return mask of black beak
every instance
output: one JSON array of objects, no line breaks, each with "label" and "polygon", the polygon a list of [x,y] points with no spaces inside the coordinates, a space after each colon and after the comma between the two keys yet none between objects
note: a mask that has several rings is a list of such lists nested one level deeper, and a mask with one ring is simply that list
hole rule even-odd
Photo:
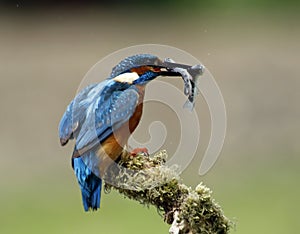
[{"label": "black beak", "polygon": [[193,66],[184,64],[176,63],[168,59],[166,59],[158,66],[167,70],[165,71],[158,72],[161,74],[159,75],[168,76],[182,76],[182,74],[176,71],[174,71],[175,68],[179,68],[184,69],[193,77],[203,74],[204,68],[202,65],[197,65]]},{"label": "black beak", "polygon": [[167,70],[172,72],[174,70],[172,69],[179,68],[186,69],[187,72],[191,74],[191,76],[202,75],[203,71],[204,71],[204,67],[200,65],[191,66],[189,65],[177,63],[175,63],[168,61],[164,61],[163,64],[163,68],[164,66]]}]

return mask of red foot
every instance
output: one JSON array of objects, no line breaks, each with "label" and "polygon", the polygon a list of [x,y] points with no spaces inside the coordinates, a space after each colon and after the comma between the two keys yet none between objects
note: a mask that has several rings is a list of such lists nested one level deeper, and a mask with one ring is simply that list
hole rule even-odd
[{"label": "red foot", "polygon": [[143,154],[147,156],[149,155],[148,150],[147,148],[136,148],[132,150],[130,154],[133,156],[135,156],[139,154]]}]

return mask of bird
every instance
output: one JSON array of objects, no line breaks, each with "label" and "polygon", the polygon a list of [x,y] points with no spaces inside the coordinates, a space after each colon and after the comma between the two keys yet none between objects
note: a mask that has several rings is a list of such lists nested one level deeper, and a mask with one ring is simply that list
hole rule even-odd
[{"label": "bird", "polygon": [[[66,145],[70,140],[75,140],[75,144],[71,160],[73,169],[77,178],[81,191],[83,207],[85,211],[96,210],[100,207],[102,180],[106,171],[113,162],[119,159],[126,147],[128,139],[137,127],[141,119],[143,111],[143,102],[146,85],[159,76],[181,76],[181,74],[172,68],[180,66],[167,60],[161,60],[158,56],[150,54],[137,54],[125,58],[114,67],[109,77],[101,82],[89,85],[80,91],[70,103],[62,117],[59,126],[59,134],[60,142],[62,146]],[[140,151],[147,153],[145,148],[138,148],[131,153],[134,155]],[[183,69],[189,66],[181,65]]]}]

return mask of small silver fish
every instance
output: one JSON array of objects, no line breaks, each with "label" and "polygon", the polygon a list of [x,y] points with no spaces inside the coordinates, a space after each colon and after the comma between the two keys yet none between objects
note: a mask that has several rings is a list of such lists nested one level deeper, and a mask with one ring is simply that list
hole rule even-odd
[{"label": "small silver fish", "polygon": [[164,62],[170,64],[172,64],[172,68],[171,70],[180,74],[184,82],[184,93],[187,97],[188,95],[188,100],[186,102],[183,107],[188,109],[192,111],[194,107],[195,99],[195,97],[199,94],[198,83],[199,77],[203,74],[204,70],[204,66],[199,64],[192,66],[182,64],[178,64],[170,58],[166,58]]}]

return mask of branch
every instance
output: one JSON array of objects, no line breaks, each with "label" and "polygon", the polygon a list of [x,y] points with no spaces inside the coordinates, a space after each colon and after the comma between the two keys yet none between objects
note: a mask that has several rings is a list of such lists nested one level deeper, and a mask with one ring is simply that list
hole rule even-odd
[{"label": "branch", "polygon": [[157,208],[159,212],[163,214],[164,221],[171,225],[169,232],[171,234],[227,234],[232,224],[230,220],[224,216],[223,212],[218,204],[211,197],[211,190],[201,183],[197,186],[194,190],[181,183],[177,167],[167,167],[165,164],[167,155],[166,151],[162,151],[152,156],[147,156],[141,155],[133,156],[129,154],[124,155],[117,165],[112,166],[107,172],[104,177],[105,185],[104,187],[106,192],[115,189],[126,197],[137,201],[148,206],[153,205]]}]

